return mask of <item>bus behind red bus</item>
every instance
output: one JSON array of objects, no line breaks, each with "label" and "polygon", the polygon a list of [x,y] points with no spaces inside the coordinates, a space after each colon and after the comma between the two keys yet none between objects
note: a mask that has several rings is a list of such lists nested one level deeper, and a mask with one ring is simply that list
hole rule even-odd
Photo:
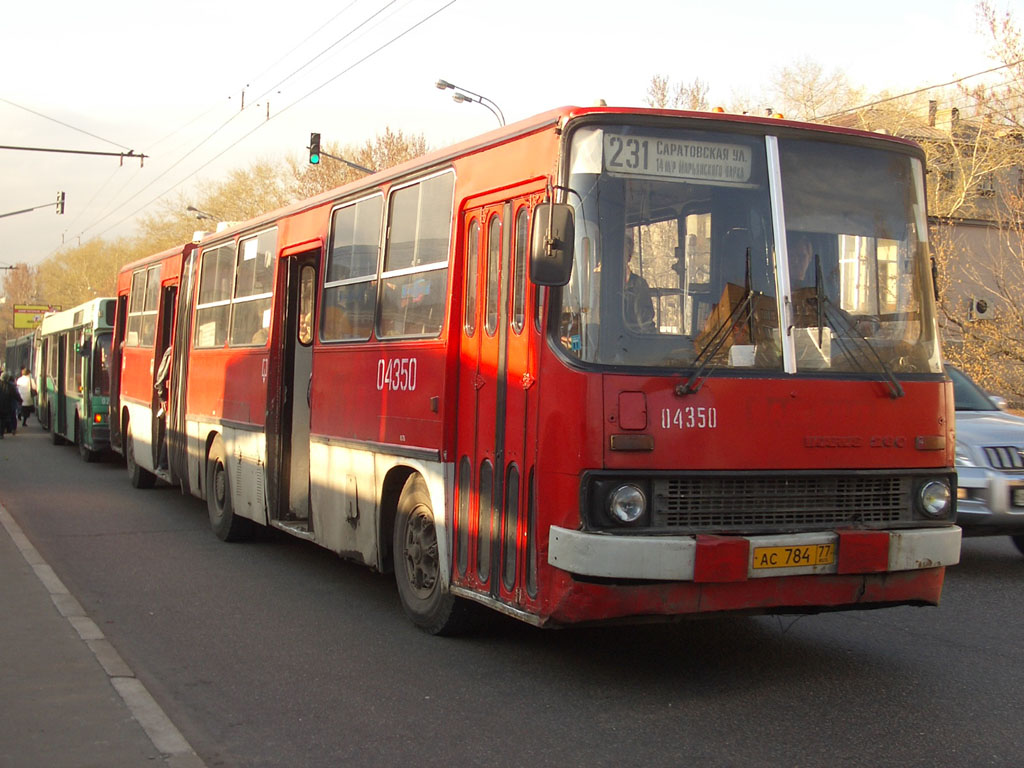
[{"label": "bus behind red bus", "polygon": [[394,576],[404,609],[417,625],[436,634],[460,630],[478,603],[539,626],[727,612],[802,612],[939,602],[945,567],[957,563],[952,392],[941,365],[926,222],[923,152],[911,142],[861,132],[754,117],[635,109],[570,107],[552,111],[126,266],[119,277],[112,430],[136,486],[162,479],[206,500],[213,529],[222,540],[242,539],[258,524],[279,528]]}]

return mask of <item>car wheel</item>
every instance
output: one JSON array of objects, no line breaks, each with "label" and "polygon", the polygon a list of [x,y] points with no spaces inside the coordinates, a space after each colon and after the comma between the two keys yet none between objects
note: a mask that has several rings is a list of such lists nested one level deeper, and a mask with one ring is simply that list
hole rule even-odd
[{"label": "car wheel", "polygon": [[1020,535],[1015,535],[1011,536],[1011,539],[1019,551],[1024,555],[1024,534]]}]

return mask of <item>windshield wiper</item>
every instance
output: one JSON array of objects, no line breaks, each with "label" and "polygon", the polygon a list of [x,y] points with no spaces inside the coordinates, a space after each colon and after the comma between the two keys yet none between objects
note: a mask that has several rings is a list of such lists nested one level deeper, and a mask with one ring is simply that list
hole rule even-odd
[{"label": "windshield wiper", "polygon": [[840,334],[834,339],[844,356],[860,370],[866,371],[861,362],[861,357],[848,347],[845,341],[850,340],[861,344],[868,350],[886,379],[892,399],[897,399],[905,396],[905,391],[892,370],[868,339],[860,332],[847,313],[831,301],[822,290],[823,276],[819,257],[815,253],[815,299],[818,327],[818,344],[820,349],[823,339],[823,328],[826,323]]},{"label": "windshield wiper", "polygon": [[753,318],[752,305],[755,294],[751,286],[751,272],[750,247],[746,248],[745,295],[738,305],[733,309],[723,323],[716,329],[693,361],[697,367],[687,380],[676,387],[676,395],[694,394],[701,388],[712,368],[712,362],[735,328],[745,320],[751,323],[750,334],[753,339]]}]

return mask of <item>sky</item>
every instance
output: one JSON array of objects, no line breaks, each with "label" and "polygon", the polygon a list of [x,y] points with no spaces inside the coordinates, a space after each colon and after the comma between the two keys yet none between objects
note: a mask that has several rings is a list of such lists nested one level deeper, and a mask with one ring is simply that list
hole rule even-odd
[{"label": "sky", "polygon": [[[440,77],[492,100],[510,123],[562,105],[590,105],[601,99],[614,106],[642,106],[653,75],[665,75],[675,82],[705,81],[712,105],[754,101],[768,90],[772,74],[805,58],[846,74],[851,84],[872,93],[903,93],[990,69],[988,41],[978,25],[974,0],[860,0],[854,4],[809,0],[717,0],[711,3],[686,0],[515,0],[305,0],[298,5],[237,0],[186,0],[157,4],[123,0],[49,0],[44,4],[6,3],[0,35],[0,145],[146,154],[146,160],[0,149],[0,266],[41,262],[66,246],[134,234],[137,217],[160,211],[160,201],[190,200],[200,182],[211,183],[259,159],[305,158],[310,132],[320,132],[324,144],[360,144],[388,129],[424,135],[432,149],[449,145],[497,127],[496,116],[479,104],[457,103],[433,84]],[[1024,0],[993,0],[1024,23]],[[61,190],[66,196],[65,215],[57,216],[53,204]]]}]

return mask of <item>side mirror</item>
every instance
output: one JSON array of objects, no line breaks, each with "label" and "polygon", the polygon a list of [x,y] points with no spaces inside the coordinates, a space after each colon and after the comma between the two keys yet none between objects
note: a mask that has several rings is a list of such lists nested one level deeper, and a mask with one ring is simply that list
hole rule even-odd
[{"label": "side mirror", "polygon": [[989,400],[999,409],[1004,411],[1008,409],[1008,404],[1005,398],[999,395],[989,395]]},{"label": "side mirror", "polygon": [[573,258],[574,232],[574,216],[572,208],[567,204],[544,203],[537,206],[533,211],[530,277],[534,284],[545,286],[562,286],[568,283],[571,274]]},{"label": "side mirror", "polygon": [[80,357],[84,358],[88,358],[91,353],[91,339],[85,339],[78,346],[78,353]]}]

